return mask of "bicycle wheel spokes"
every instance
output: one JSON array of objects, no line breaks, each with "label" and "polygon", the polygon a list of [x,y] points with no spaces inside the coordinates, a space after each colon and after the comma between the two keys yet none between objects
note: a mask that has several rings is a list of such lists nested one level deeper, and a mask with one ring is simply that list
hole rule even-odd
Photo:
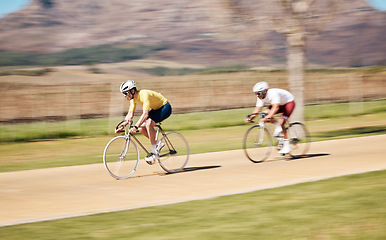
[{"label": "bicycle wheel spokes", "polygon": [[267,159],[269,156],[271,152],[272,140],[271,136],[268,130],[257,125],[252,127],[247,131],[247,132],[244,137],[244,141],[243,145],[244,151],[249,160],[250,160],[255,163],[258,163],[263,161]]},{"label": "bicycle wheel spokes", "polygon": [[162,168],[169,173],[175,173],[181,171],[186,165],[188,161],[189,157],[189,147],[187,142],[185,138],[180,134],[175,132],[171,132],[166,134],[167,135],[160,140],[164,143],[164,146],[160,149],[160,153],[159,163]]},{"label": "bicycle wheel spokes", "polygon": [[131,176],[136,170],[138,165],[139,159],[139,152],[136,144],[127,137],[123,136],[119,136],[112,139],[106,146],[103,157],[104,164],[106,169],[113,178],[120,179],[125,179]]},{"label": "bicycle wheel spokes", "polygon": [[288,131],[288,135],[290,142],[292,150],[291,149],[291,154],[295,156],[303,155],[307,153],[309,149],[310,143],[310,136],[307,130],[303,124],[299,122],[294,122],[296,123],[291,123],[287,131]]}]

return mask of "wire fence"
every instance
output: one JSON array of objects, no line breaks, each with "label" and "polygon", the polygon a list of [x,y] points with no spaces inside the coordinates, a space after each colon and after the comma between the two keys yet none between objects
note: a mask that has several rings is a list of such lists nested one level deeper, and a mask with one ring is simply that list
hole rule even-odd
[{"label": "wire fence", "polygon": [[[63,121],[67,120],[124,116],[127,112],[129,104],[119,92],[120,81],[113,81],[95,84],[48,85],[28,84],[21,88],[16,84],[6,83],[0,83],[1,100],[0,105],[0,124],[20,123],[42,121]],[[252,91],[253,85],[259,81],[268,81],[271,87],[276,87],[288,89],[287,79],[285,75],[274,77],[264,76],[248,73],[244,73],[239,76],[234,75],[231,80],[227,74],[183,77],[171,77],[137,80],[140,89],[151,89],[162,93],[172,104],[174,113],[184,113],[189,112],[254,107],[256,98]],[[306,104],[323,104],[331,102],[352,102],[357,110],[359,102],[369,99],[386,98],[386,80],[384,75],[347,75],[337,75],[325,77],[318,75],[312,75],[306,76],[304,95]]]}]

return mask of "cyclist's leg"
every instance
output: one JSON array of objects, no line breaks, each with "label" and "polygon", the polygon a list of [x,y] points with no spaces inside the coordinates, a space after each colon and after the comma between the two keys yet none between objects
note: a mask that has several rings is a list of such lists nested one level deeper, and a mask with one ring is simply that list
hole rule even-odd
[{"label": "cyclist's leg", "polygon": [[281,126],[283,130],[283,135],[284,139],[288,139],[288,136],[287,131],[285,125],[292,113],[295,107],[295,102],[293,101],[288,103],[283,106],[283,110],[282,113],[283,113],[280,119],[279,118],[279,123]]},{"label": "cyclist's leg", "polygon": [[145,125],[147,131],[147,135],[150,140],[150,141],[152,145],[152,146],[157,144],[156,143],[155,137],[156,133],[154,129],[154,127],[156,124],[153,120],[149,118],[149,119],[146,120]]},{"label": "cyclist's leg", "polygon": [[172,112],[171,104],[167,102],[166,104],[159,109],[155,110],[151,110],[149,113],[149,117],[146,121],[145,124],[147,131],[148,138],[149,138],[152,145],[153,149],[156,149],[157,142],[156,139],[156,133],[154,129],[155,124],[161,122],[170,116]]},{"label": "cyclist's leg", "polygon": [[285,127],[287,120],[288,122],[288,118],[287,118],[283,115],[279,118],[278,122],[282,129],[282,131],[284,139],[288,139],[287,131],[286,129],[286,125]]},{"label": "cyclist's leg", "polygon": [[149,138],[145,124],[141,124],[143,125],[138,129],[139,132],[147,138]]},{"label": "cyclist's leg", "polygon": [[[273,135],[274,136],[276,137],[277,136],[282,132],[284,128],[282,124],[281,119],[278,120],[278,122],[275,118],[271,118],[270,123],[271,123],[275,125],[275,129]],[[283,113],[282,112],[284,111],[284,107],[283,106],[279,106],[278,110],[273,114]],[[268,108],[268,110],[269,112],[272,107],[271,104]]]},{"label": "cyclist's leg", "polygon": [[284,112],[278,121],[281,126],[282,130],[283,138],[283,143],[282,147],[279,152],[280,154],[284,155],[290,153],[292,149],[291,148],[289,139],[288,134],[288,132],[286,128],[286,122],[288,121],[288,117],[286,116],[285,111]]},{"label": "cyclist's leg", "polygon": [[156,124],[152,119],[148,118],[142,125],[143,126],[139,127],[138,131],[143,135],[150,140],[151,144],[154,145],[156,141],[155,142],[155,137],[156,133],[154,129],[154,127]]},{"label": "cyclist's leg", "polygon": [[147,120],[145,122],[139,129],[140,133],[141,133],[146,137],[150,139],[153,137],[149,135],[149,130],[153,129],[154,131],[153,133],[155,134],[154,125],[155,127],[156,123],[160,123],[161,122],[170,116],[172,111],[171,109],[171,105],[168,103],[159,109],[155,110],[150,110],[149,112],[149,116]]},{"label": "cyclist's leg", "polygon": [[155,123],[159,123],[166,119],[170,116],[172,112],[172,108],[169,102],[168,102],[160,108],[156,110],[151,110],[149,113],[149,118],[153,120]]}]

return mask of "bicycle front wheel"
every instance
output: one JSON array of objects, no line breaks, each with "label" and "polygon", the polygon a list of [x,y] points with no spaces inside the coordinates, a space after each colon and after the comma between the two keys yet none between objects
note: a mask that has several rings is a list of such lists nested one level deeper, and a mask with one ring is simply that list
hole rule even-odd
[{"label": "bicycle front wheel", "polygon": [[171,173],[175,173],[181,171],[186,165],[188,161],[189,157],[189,148],[187,140],[180,134],[176,132],[171,132],[166,134],[161,140],[163,146],[160,150],[159,156],[160,156],[158,160],[160,165],[166,172]]},{"label": "bicycle front wheel", "polygon": [[294,156],[300,156],[305,155],[308,151],[310,146],[310,142],[311,142],[310,136],[306,128],[303,123],[297,122],[293,122],[295,123],[290,123],[289,127],[287,130],[288,135],[291,147],[291,154]]},{"label": "bicycle front wheel", "polygon": [[129,178],[137,169],[140,157],[139,155],[139,151],[136,145],[129,137],[123,136],[118,136],[111,139],[106,146],[103,155],[103,159],[104,165],[109,174],[113,177],[119,180]]},{"label": "bicycle front wheel", "polygon": [[244,137],[243,148],[245,154],[249,160],[255,163],[259,163],[264,161],[270,156],[272,149],[272,140],[271,135],[269,131],[263,127],[258,126],[260,125],[256,125],[248,129]]}]

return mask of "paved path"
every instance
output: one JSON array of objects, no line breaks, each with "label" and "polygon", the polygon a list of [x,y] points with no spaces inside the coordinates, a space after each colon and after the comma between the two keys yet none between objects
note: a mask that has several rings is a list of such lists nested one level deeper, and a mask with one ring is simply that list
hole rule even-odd
[{"label": "paved path", "polygon": [[312,143],[308,157],[294,160],[285,160],[273,153],[270,159],[263,163],[255,164],[249,161],[240,150],[192,155],[186,171],[175,174],[167,174],[157,165],[150,166],[142,161],[137,172],[130,179],[118,181],[112,178],[105,170],[102,164],[13,172],[0,174],[0,226],[55,219],[158,205],[208,198],[224,195],[246,192],[345,175],[370,171],[386,169],[386,159],[384,155],[384,148],[386,140],[386,135],[376,136]]}]

